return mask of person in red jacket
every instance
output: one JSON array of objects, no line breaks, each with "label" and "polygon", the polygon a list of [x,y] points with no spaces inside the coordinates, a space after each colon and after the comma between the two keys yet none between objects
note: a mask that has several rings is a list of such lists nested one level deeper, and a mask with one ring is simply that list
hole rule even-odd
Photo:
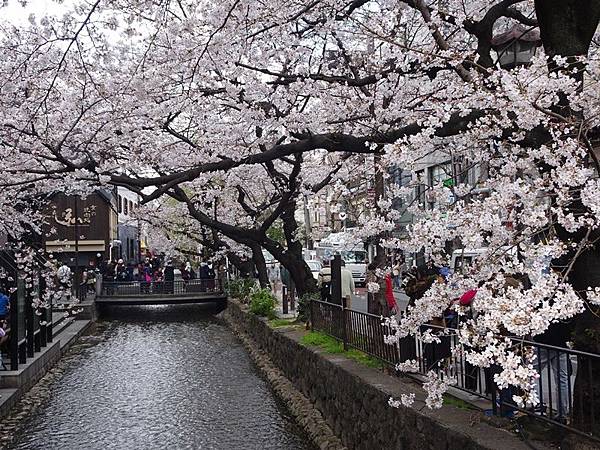
[{"label": "person in red jacket", "polygon": [[393,282],[391,274],[387,272],[385,279],[386,289],[385,296],[388,307],[391,315],[394,315],[398,313],[397,304],[394,296],[393,287]]}]

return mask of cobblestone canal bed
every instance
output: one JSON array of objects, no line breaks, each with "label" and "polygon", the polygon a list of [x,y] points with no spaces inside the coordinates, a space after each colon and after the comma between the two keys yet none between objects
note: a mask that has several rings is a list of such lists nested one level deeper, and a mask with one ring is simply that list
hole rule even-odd
[{"label": "cobblestone canal bed", "polygon": [[312,449],[303,434],[274,397],[267,383],[258,374],[242,346],[224,324],[211,315],[212,311],[196,306],[164,307],[121,307],[110,310],[99,321],[95,332],[83,338],[73,349],[23,400],[0,428],[0,447],[12,449],[254,449]]}]

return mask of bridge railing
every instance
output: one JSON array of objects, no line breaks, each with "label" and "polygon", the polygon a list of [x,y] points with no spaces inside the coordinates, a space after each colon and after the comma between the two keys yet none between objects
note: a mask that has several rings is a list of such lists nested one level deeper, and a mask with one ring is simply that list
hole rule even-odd
[{"label": "bridge railing", "polygon": [[144,297],[148,296],[183,295],[195,295],[201,293],[223,293],[222,281],[219,279],[191,279],[193,280],[155,281],[148,282],[144,281],[127,281],[121,282],[103,281],[100,291],[102,296],[107,297],[134,296],[140,296]]}]

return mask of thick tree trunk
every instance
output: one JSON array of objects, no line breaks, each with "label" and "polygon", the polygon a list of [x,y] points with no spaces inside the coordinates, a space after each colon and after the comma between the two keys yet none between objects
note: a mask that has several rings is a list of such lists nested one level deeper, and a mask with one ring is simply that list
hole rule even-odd
[{"label": "thick tree trunk", "polygon": [[267,271],[266,262],[264,256],[262,252],[262,248],[257,244],[251,247],[252,253],[252,257],[258,276],[259,283],[262,288],[270,288],[270,284]]},{"label": "thick tree trunk", "polygon": [[[546,54],[551,57],[557,55],[568,57],[586,56],[593,36],[600,20],[600,0],[535,0],[536,13]],[[573,395],[573,423],[578,429],[600,434],[600,359],[587,359],[578,360],[578,370]],[[570,258],[576,257],[568,279],[576,291],[584,291],[589,286],[600,286],[600,248],[595,244],[584,248],[578,256],[574,250]],[[573,319],[574,332],[573,337],[577,349],[593,353],[600,353],[600,321],[597,316],[588,311]],[[556,233],[564,243],[580,243],[585,240],[596,242],[598,236],[586,236],[587,232],[571,233],[557,226]],[[561,97],[557,107],[562,115],[570,115],[580,118],[581,112],[571,112],[565,95]],[[582,84],[584,73],[582,65],[571,58],[573,62],[570,72],[571,76]],[[585,207],[580,203],[569,206],[570,211],[577,215],[582,213]],[[551,60],[548,65],[551,71],[557,69]]]},{"label": "thick tree trunk", "polygon": [[545,52],[550,57],[557,55],[566,57],[587,55],[591,41],[598,25],[600,18],[600,0],[535,0],[536,13]]},{"label": "thick tree trunk", "polygon": [[302,243],[296,239],[296,234],[298,227],[295,217],[296,205],[296,201],[290,201],[286,206],[281,216],[284,234],[287,246],[287,254],[289,257],[288,265],[286,267],[290,273],[294,281],[299,296],[312,292],[316,292],[317,288],[315,280],[309,267],[304,260],[303,253]]},{"label": "thick tree trunk", "polygon": [[[384,214],[379,204],[384,199],[385,191],[384,192],[385,186],[382,163],[381,162],[381,153],[375,153],[374,157],[375,173],[375,201],[374,210],[376,215],[381,216]],[[376,268],[384,268],[386,264],[386,260],[385,251],[381,244],[381,240],[384,236],[378,235],[375,239],[376,254],[373,262]]]},{"label": "thick tree trunk", "polygon": [[[270,238],[258,230],[254,229],[244,229],[219,222],[207,216],[196,209],[192,203],[188,203],[188,209],[192,217],[204,225],[217,230],[225,236],[252,249],[259,246],[270,252],[289,272],[296,286],[296,290],[300,296],[307,292],[316,292],[316,283],[308,266],[303,259],[301,243],[296,241],[294,237],[297,224],[294,218],[295,204],[292,200],[282,215],[284,230],[289,247],[285,249],[280,243]],[[262,261],[262,268],[257,267],[260,276],[264,277],[260,284],[268,286],[268,277],[266,273],[266,266],[261,252],[254,252]]]},{"label": "thick tree trunk", "polygon": [[300,251],[295,247],[292,249],[286,249],[277,242],[267,239],[262,244],[265,249],[270,252],[281,265],[287,269],[295,285],[297,293],[300,297],[306,293],[317,292],[316,282],[309,267],[303,259],[301,244]]}]

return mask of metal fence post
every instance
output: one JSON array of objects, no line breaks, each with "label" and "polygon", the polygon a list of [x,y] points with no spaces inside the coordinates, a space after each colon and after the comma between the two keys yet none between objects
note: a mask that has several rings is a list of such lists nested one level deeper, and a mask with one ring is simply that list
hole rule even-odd
[{"label": "metal fence post", "polygon": [[290,309],[293,311],[295,311],[295,305],[296,289],[293,280],[291,282],[289,299],[290,303]]},{"label": "metal fence post", "polygon": [[497,392],[496,386],[494,380],[493,382],[494,374],[494,370],[493,366],[491,366],[489,372],[489,376],[487,381],[491,394],[492,409],[492,413],[495,417],[496,416],[498,415]]},{"label": "metal fence post", "polygon": [[95,287],[96,295],[97,297],[101,295],[102,291],[102,286],[103,278],[102,274],[98,273],[96,276],[96,280]]},{"label": "metal fence post", "polygon": [[[44,348],[47,344],[47,324],[46,319],[46,308],[40,311],[38,308],[39,316],[39,320],[43,323],[43,326],[40,322],[39,330],[40,336],[40,345]],[[38,292],[40,304],[42,303],[43,297],[43,293],[45,292],[46,288],[45,278],[38,274],[39,286]]]},{"label": "metal fence post", "polygon": [[331,262],[331,282],[332,302],[338,305],[342,305],[342,296],[341,273],[341,256],[336,254]]},{"label": "metal fence post", "polygon": [[283,314],[288,314],[288,294],[287,287],[286,285],[282,285],[282,306]]},{"label": "metal fence post", "polygon": [[46,319],[47,323],[46,328],[47,335],[46,339],[49,344],[53,341],[53,293],[50,293],[49,300],[49,304],[47,309],[46,310]]},{"label": "metal fence post", "polygon": [[25,288],[25,298],[26,328],[26,337],[27,357],[34,357],[35,346],[34,339],[35,339],[34,332],[34,314],[32,302],[32,292],[31,288]]},{"label": "metal fence post", "polygon": [[19,335],[18,328],[19,320],[18,316],[19,312],[18,303],[18,291],[14,290],[13,292],[9,293],[10,297],[10,305],[12,306],[9,317],[10,323],[10,366],[12,371],[18,370],[19,360]]},{"label": "metal fence post", "polygon": [[346,307],[346,298],[341,298],[342,304],[342,329],[343,347],[346,352],[348,349],[348,325],[349,327],[348,320],[349,316],[347,311],[348,311]]}]

